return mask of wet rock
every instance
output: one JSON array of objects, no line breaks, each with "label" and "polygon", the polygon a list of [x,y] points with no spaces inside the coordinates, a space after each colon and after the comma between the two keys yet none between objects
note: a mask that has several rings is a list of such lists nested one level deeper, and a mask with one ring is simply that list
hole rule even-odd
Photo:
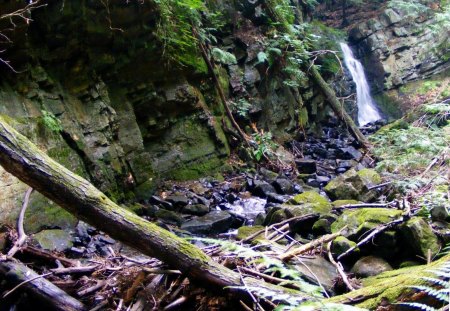
[{"label": "wet rock", "polygon": [[267,197],[267,202],[276,203],[285,203],[289,198],[289,196],[285,196],[274,193],[269,193]]},{"label": "wet rock", "polygon": [[262,167],[259,171],[262,176],[264,180],[271,181],[277,180],[278,174],[274,172],[269,170]]},{"label": "wet rock", "polygon": [[184,222],[184,219],[177,213],[176,212],[163,209],[159,209],[155,214],[156,217],[161,220],[165,222],[179,226]]},{"label": "wet rock", "polygon": [[337,151],[337,157],[341,159],[348,160],[354,159],[355,160],[359,160],[362,156],[361,152],[359,151],[355,148],[351,146],[343,148],[339,148]]},{"label": "wet rock", "polygon": [[315,178],[311,178],[307,180],[306,184],[311,187],[315,188],[319,188],[320,186],[320,182]]},{"label": "wet rock", "polygon": [[[344,253],[351,248],[357,245],[356,243],[342,236],[338,237],[333,241],[331,250],[334,256],[337,257],[342,254]],[[352,251],[354,255],[359,253],[360,252],[359,248],[356,248]]]},{"label": "wet rock", "polygon": [[285,178],[277,178],[272,184],[276,191],[281,194],[285,194],[289,195],[290,194],[294,194],[295,192],[294,184],[289,179]]},{"label": "wet rock", "polygon": [[346,237],[353,241],[357,241],[363,234],[381,224],[385,224],[397,219],[402,216],[402,211],[394,209],[382,208],[362,208],[354,210],[345,210],[332,225],[332,232],[335,233],[345,226],[347,226],[347,230],[342,234]]},{"label": "wet rock", "polygon": [[443,221],[447,220],[450,216],[448,208],[444,205],[436,205],[432,207],[430,211],[431,218],[436,221]]},{"label": "wet rock", "polygon": [[413,250],[417,254],[424,258],[428,258],[428,250],[430,250],[432,256],[436,255],[439,251],[441,247],[438,239],[434,233],[430,225],[423,219],[419,217],[413,217],[404,224],[400,229],[405,239],[405,243],[407,243]]},{"label": "wet rock", "polygon": [[70,249],[73,245],[72,239],[71,235],[67,232],[63,230],[57,229],[52,229],[50,230],[44,230],[34,235],[33,238],[42,249],[61,252]]},{"label": "wet rock", "polygon": [[383,272],[393,270],[389,263],[388,263],[383,259],[378,257],[372,256],[368,256],[362,258],[357,261],[351,270],[357,277],[364,278],[377,275]]},{"label": "wet rock", "polygon": [[333,292],[334,282],[338,277],[338,274],[335,267],[328,261],[322,257],[318,256],[313,258],[302,258],[302,264],[294,266],[297,270],[312,283],[317,284],[317,280],[320,280],[321,285],[328,291]]},{"label": "wet rock", "polygon": [[224,211],[213,211],[204,216],[195,218],[182,224],[181,229],[188,231],[194,234],[212,234],[221,233],[226,231],[232,226],[233,222],[233,218],[228,212]]},{"label": "wet rock", "polygon": [[189,198],[185,195],[184,195],[178,194],[180,195],[171,195],[166,198],[166,201],[170,202],[175,208],[181,208],[189,204],[190,202]]},{"label": "wet rock", "polygon": [[79,221],[79,222],[75,230],[77,237],[81,239],[81,241],[86,243],[90,241],[91,239],[91,235],[95,233],[96,231],[97,230],[93,227],[82,221]]},{"label": "wet rock", "polygon": [[300,174],[312,174],[316,173],[317,169],[317,165],[315,160],[307,159],[296,159],[295,162],[298,170]]},{"label": "wet rock", "polygon": [[150,197],[149,201],[151,204],[155,204],[160,206],[165,209],[169,210],[173,210],[174,208],[172,204],[173,203],[167,202],[169,201],[164,200],[158,196],[155,195]]},{"label": "wet rock", "polygon": [[99,237],[99,241],[105,243],[105,244],[109,244],[111,245],[116,243],[117,242],[113,239],[107,236],[101,235]]},{"label": "wet rock", "polygon": [[[237,232],[236,240],[240,241],[245,239],[257,232],[260,231],[266,227],[263,226],[243,226],[238,229],[238,234]],[[262,240],[266,239],[264,237],[264,232],[256,236],[252,241]]]},{"label": "wet rock", "polygon": [[263,198],[267,198],[270,193],[276,193],[276,191],[274,187],[270,184],[268,182],[257,180],[255,180],[253,181],[254,187],[251,191],[253,195]]},{"label": "wet rock", "polygon": [[210,209],[209,208],[209,207],[203,204],[194,204],[192,205],[187,205],[182,208],[181,212],[185,214],[189,214],[198,216],[202,216],[208,213]]}]

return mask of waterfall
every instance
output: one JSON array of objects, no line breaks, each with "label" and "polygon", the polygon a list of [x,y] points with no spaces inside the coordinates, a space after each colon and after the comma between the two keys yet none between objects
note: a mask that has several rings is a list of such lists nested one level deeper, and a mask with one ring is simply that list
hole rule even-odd
[{"label": "waterfall", "polygon": [[355,58],[352,51],[349,46],[345,43],[340,43],[341,48],[343,52],[344,58],[344,62],[346,66],[350,72],[353,79],[356,85],[357,89],[358,122],[360,126],[364,126],[368,123],[376,121],[382,118],[376,107],[376,106],[370,94],[370,90],[364,71],[362,64]]}]

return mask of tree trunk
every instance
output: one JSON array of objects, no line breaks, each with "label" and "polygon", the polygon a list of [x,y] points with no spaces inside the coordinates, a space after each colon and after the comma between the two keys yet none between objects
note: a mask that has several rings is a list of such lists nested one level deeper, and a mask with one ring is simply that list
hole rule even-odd
[{"label": "tree trunk", "polygon": [[[156,258],[181,271],[194,281],[218,288],[229,286],[242,286],[241,277],[238,273],[228,269],[214,261],[202,251],[188,242],[165,230],[118,206],[86,180],[70,171],[53,160],[40,150],[25,137],[17,132],[0,117],[0,164],[8,171],[80,219],[105,232],[114,238],[123,242],[149,256]],[[261,281],[250,279],[245,283],[265,288],[273,292],[275,296],[283,293],[303,297],[302,293],[271,285]]]},{"label": "tree trunk", "polygon": [[87,309],[82,303],[70,296],[62,290],[57,287],[50,282],[38,275],[37,273],[20,263],[16,263],[11,261],[0,261],[0,273],[9,285],[17,286],[22,283],[17,289],[24,290],[33,297],[34,301],[41,303],[40,307],[45,306],[48,310],[71,311],[85,311]]},{"label": "tree trunk", "polygon": [[310,74],[315,83],[319,86],[333,110],[342,121],[348,126],[351,133],[363,146],[368,147],[369,144],[366,138],[361,132],[352,119],[347,113],[342,105],[337,98],[335,93],[322,77],[319,72],[315,66],[310,66]]}]

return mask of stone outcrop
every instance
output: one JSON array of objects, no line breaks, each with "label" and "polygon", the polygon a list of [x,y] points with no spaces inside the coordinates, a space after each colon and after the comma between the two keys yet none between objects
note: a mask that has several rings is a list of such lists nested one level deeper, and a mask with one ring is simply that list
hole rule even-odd
[{"label": "stone outcrop", "polygon": [[374,92],[398,87],[411,81],[426,78],[448,69],[450,65],[448,58],[449,48],[448,33],[444,31],[435,31],[430,27],[435,21],[432,15],[422,15],[418,17],[411,17],[401,11],[388,8],[381,11],[379,15],[355,26],[349,30],[349,40],[353,45],[362,59]]}]

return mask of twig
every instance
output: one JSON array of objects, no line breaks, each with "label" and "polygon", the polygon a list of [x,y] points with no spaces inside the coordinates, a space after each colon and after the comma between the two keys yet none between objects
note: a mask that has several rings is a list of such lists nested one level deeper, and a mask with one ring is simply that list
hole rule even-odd
[{"label": "twig", "polygon": [[33,191],[33,187],[29,187],[26,192],[22,206],[19,216],[17,225],[18,237],[17,241],[7,254],[7,256],[12,257],[15,255],[15,254],[23,245],[25,243],[28,236],[26,234],[24,230],[24,226],[23,226],[25,214],[29,201],[31,195]]},{"label": "twig", "polygon": [[394,202],[382,203],[368,203],[354,204],[350,204],[344,205],[337,207],[332,208],[336,210],[344,209],[363,208],[384,208],[392,206],[395,206],[396,201],[392,201]]},{"label": "twig", "polygon": [[308,215],[299,216],[291,218],[264,228],[252,234],[246,238],[240,241],[243,243],[249,242],[250,241],[259,235],[271,229],[279,226],[283,226],[285,224],[295,220],[304,220],[312,218],[317,217],[320,215],[318,214],[306,214]]},{"label": "twig", "polygon": [[402,218],[398,219],[386,224],[381,225],[373,229],[373,231],[369,234],[362,240],[359,242],[354,246],[350,248],[346,251],[337,257],[337,261],[344,257],[348,255],[350,253],[355,249],[366,243],[379,233],[380,233],[389,228],[405,221],[406,220],[402,217]]},{"label": "twig", "polygon": [[342,265],[340,262],[336,262],[333,257],[331,250],[331,246],[332,242],[329,242],[327,246],[328,257],[331,263],[335,266],[343,281],[345,283],[347,287],[350,291],[354,291],[355,289],[351,284],[346,274],[343,269]]},{"label": "twig", "polygon": [[98,290],[104,287],[107,283],[105,280],[100,280],[102,281],[98,281],[97,284],[88,288],[77,292],[77,296],[80,297],[82,297],[97,291]]},{"label": "twig", "polygon": [[95,265],[91,266],[77,267],[61,268],[57,268],[49,270],[55,275],[70,274],[90,273],[95,271],[98,267],[98,265]]},{"label": "twig", "polygon": [[341,233],[348,227],[346,226],[337,232],[337,233],[325,235],[320,238],[315,240],[308,243],[279,256],[279,260],[286,261],[290,259],[295,256],[300,255],[313,249],[322,244],[327,243],[333,240],[339,236],[343,234]]},{"label": "twig", "polygon": [[244,279],[240,270],[240,267],[238,267],[238,271],[240,275],[241,281],[245,289],[245,291],[249,294],[256,306],[258,308],[263,311],[264,311],[264,309],[258,302],[256,298],[250,290],[246,284],[245,280]]},{"label": "twig", "polygon": [[391,180],[390,182],[387,182],[372,186],[367,188],[367,190],[372,190],[381,188],[386,186],[392,184]]}]

